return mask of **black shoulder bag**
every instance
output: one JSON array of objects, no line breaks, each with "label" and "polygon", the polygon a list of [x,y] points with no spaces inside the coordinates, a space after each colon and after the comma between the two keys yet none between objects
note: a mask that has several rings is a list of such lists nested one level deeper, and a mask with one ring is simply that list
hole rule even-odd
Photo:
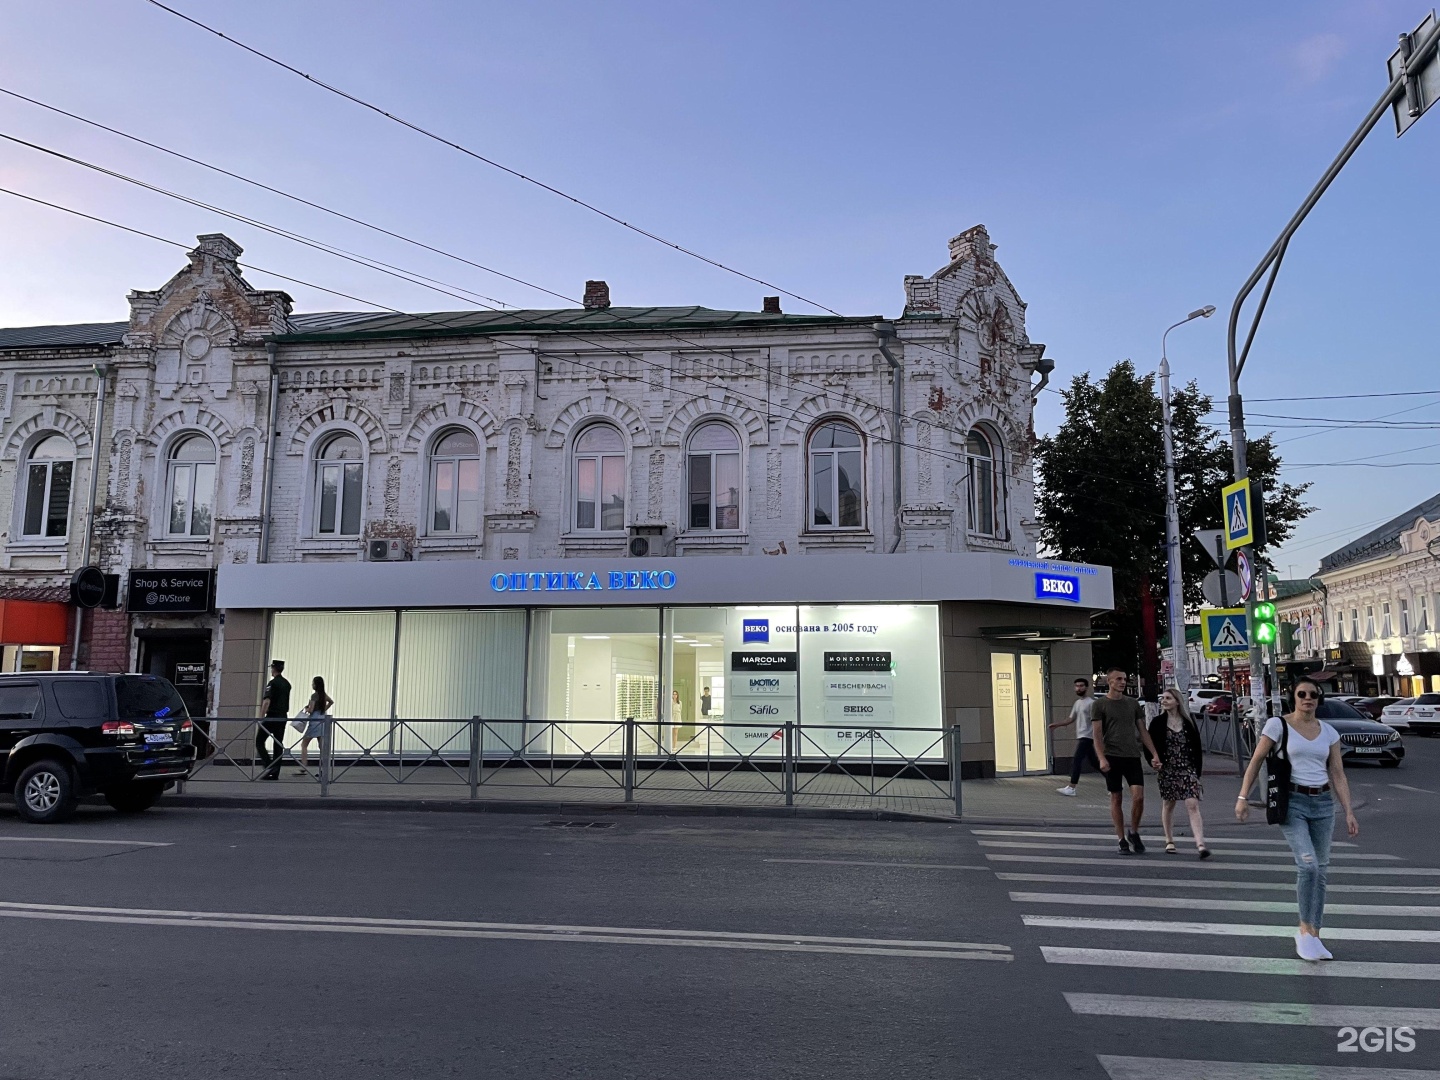
[{"label": "black shoulder bag", "polygon": [[1268,824],[1283,825],[1287,821],[1291,778],[1291,764],[1288,757],[1288,723],[1281,716],[1282,738],[1279,744],[1272,748],[1266,759],[1267,770],[1266,793],[1266,817]]}]

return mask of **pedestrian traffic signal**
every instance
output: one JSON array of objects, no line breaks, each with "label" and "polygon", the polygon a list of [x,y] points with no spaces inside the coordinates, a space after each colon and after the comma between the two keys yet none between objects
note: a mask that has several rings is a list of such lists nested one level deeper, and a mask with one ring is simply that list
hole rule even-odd
[{"label": "pedestrian traffic signal", "polygon": [[1278,630],[1276,623],[1277,615],[1275,605],[1269,602],[1257,602],[1254,607],[1254,624],[1252,640],[1261,645],[1273,645],[1277,642]]}]

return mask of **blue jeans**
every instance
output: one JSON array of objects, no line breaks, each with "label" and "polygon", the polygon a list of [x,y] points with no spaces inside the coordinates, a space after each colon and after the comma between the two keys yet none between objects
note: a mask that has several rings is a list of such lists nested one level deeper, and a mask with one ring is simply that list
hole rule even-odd
[{"label": "blue jeans", "polygon": [[1322,924],[1331,842],[1336,811],[1332,794],[1310,795],[1291,791],[1287,820],[1281,827],[1294,857],[1297,868],[1296,887],[1300,921],[1319,929]]}]

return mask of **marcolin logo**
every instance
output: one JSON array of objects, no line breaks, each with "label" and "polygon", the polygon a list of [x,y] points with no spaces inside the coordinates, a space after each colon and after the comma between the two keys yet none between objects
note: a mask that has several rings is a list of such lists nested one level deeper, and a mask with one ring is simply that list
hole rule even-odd
[{"label": "marcolin logo", "polygon": [[747,644],[754,643],[769,643],[769,619],[752,619],[748,618],[743,620],[743,643]]},{"label": "marcolin logo", "polygon": [[1078,577],[1037,572],[1035,576],[1035,598],[1051,600],[1057,599],[1076,603],[1080,603],[1080,582]]}]

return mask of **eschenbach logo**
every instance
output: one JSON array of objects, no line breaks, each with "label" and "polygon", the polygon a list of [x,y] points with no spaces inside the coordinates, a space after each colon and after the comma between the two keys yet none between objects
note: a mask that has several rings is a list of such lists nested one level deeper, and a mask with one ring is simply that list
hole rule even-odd
[{"label": "eschenbach logo", "polygon": [[757,643],[769,643],[769,619],[755,619],[745,618],[742,623],[743,644]]},{"label": "eschenbach logo", "polygon": [[1078,577],[1039,572],[1035,573],[1035,599],[1057,599],[1076,603],[1080,603],[1080,582]]}]

